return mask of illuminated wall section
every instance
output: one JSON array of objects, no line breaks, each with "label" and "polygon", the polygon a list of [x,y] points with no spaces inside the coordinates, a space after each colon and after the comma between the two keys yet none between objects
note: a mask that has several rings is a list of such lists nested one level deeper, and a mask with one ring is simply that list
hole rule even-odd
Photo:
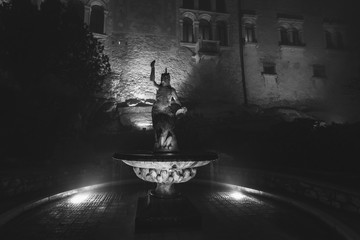
[{"label": "illuminated wall section", "polygon": [[107,88],[108,96],[115,98],[117,102],[123,102],[129,99],[137,98],[142,99],[154,99],[156,90],[149,80],[150,68],[150,62],[156,59],[156,79],[159,83],[161,73],[167,68],[171,76],[171,82],[181,98],[189,100],[194,97],[198,101],[206,102],[213,97],[215,101],[220,98],[237,103],[242,103],[242,91],[241,76],[239,67],[239,51],[237,25],[236,1],[229,1],[229,10],[234,11],[230,13],[233,31],[229,40],[230,46],[221,50],[221,57],[217,60],[205,60],[197,61],[195,57],[194,48],[183,47],[180,43],[180,37],[179,10],[181,1],[158,0],[144,0],[115,0],[109,2],[109,14],[108,19],[112,33],[103,39],[106,51],[110,58],[113,75],[108,79]]},{"label": "illuminated wall section", "polygon": [[[150,62],[156,60],[157,81],[166,67],[172,76],[172,84],[183,99],[206,104],[210,102],[243,103],[243,89],[240,66],[239,43],[239,8],[237,0],[225,0],[226,11],[216,13],[217,9],[202,10],[197,6],[183,6],[183,1],[155,0],[109,0],[104,2],[107,9],[106,34],[104,41],[114,74],[108,79],[108,97],[120,102],[135,98],[144,99],[154,99],[155,89],[149,80]],[[356,77],[356,61],[352,61],[350,55],[354,53],[348,50],[350,41],[346,34],[346,27],[325,21],[326,16],[335,16],[340,13],[326,13],[326,2],[315,2],[308,0],[308,5],[299,0],[241,0],[243,14],[241,30],[243,31],[245,76],[246,88],[249,103],[261,105],[283,105],[304,104],[322,100],[331,89],[336,89],[344,82],[348,82]],[[201,35],[200,25],[203,20],[209,21],[210,40],[216,40],[216,21],[220,20],[225,23],[228,33],[228,45],[220,47],[215,58],[202,58],[196,51]],[[343,49],[338,48],[334,49],[327,47],[324,32],[343,33]],[[183,26],[187,24],[185,18],[192,20],[193,34],[193,43],[184,44],[184,34],[190,35],[191,31],[183,32]]]}]

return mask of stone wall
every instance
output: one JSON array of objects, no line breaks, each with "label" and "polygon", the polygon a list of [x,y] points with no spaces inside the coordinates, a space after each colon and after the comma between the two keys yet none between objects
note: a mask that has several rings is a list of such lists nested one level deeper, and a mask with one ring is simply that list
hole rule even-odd
[{"label": "stone wall", "polygon": [[[229,103],[240,104],[244,103],[244,94],[240,63],[239,8],[237,0],[226,0],[228,17],[229,46],[222,47],[218,57],[211,59],[198,61],[194,48],[181,44],[180,37],[181,1],[153,0],[107,0],[106,5],[108,11],[106,29],[106,35],[98,36],[103,43],[110,60],[112,71],[104,86],[104,97],[116,103],[123,103],[131,99],[154,99],[156,90],[149,78],[151,61],[156,60],[156,81],[159,82],[161,73],[167,68],[172,78],[172,85],[177,91],[181,101],[204,104],[217,103]],[[341,16],[342,12],[329,12],[327,1],[314,2],[309,0],[305,3],[298,0],[243,0],[242,10],[255,13],[256,19],[256,35],[257,43],[244,44],[244,60],[246,89],[249,103],[267,107],[276,106],[311,106],[315,103],[325,103],[331,107],[338,105],[340,110],[349,105],[346,101],[335,96],[350,95],[339,90],[351,85],[359,79],[358,64],[353,51],[354,45],[348,35],[344,36],[345,50],[325,49],[324,26],[324,18]],[[279,13],[299,16],[303,18],[302,24],[303,46],[279,46]],[[276,76],[263,75],[265,61],[275,63]],[[313,77],[313,65],[321,65],[325,67],[326,77]]]},{"label": "stone wall", "polygon": [[[293,0],[289,1],[277,0],[273,1],[263,0],[247,0],[243,2],[243,9],[254,11],[257,18],[256,23],[256,27],[257,43],[244,45],[244,59],[246,80],[249,98],[249,101],[256,104],[267,105],[287,104],[311,101],[320,101],[329,96],[332,90],[340,87],[358,76],[356,76],[355,56],[351,52],[351,40],[344,34],[345,44],[347,48],[340,50],[330,49],[326,49],[324,33],[324,20],[327,10],[327,3],[321,1],[317,2],[309,1],[307,4],[302,1]],[[279,23],[277,13],[301,16],[303,17],[303,44],[306,46],[279,46]],[[271,84],[272,79],[262,75],[263,69],[263,62],[271,62],[275,64],[277,76],[273,84]],[[323,78],[317,78],[313,77],[313,65],[317,64],[325,66],[326,76]],[[342,12],[332,13],[331,17],[336,18],[341,16]]]},{"label": "stone wall", "polygon": [[[156,91],[149,79],[151,61],[156,59],[157,75],[156,80],[159,81],[161,72],[167,67],[172,77],[172,84],[178,91],[180,97],[199,102],[219,101],[243,103],[244,99],[239,50],[239,0],[224,0],[228,16],[229,46],[222,47],[217,60],[202,60],[197,64],[194,47],[182,46],[180,39],[182,29],[180,27],[182,0],[82,0],[85,5],[85,22],[89,23],[89,10],[91,5],[103,5],[105,9],[105,35],[95,34],[104,44],[106,53],[109,57],[113,72],[106,82],[103,94],[107,99],[112,99],[118,103],[131,99],[153,99]],[[345,50],[333,50],[325,49],[324,18],[341,19],[350,11],[345,4],[339,5],[335,2],[324,1],[274,0],[241,0],[241,10],[254,12],[256,17],[256,35],[257,43],[244,45],[245,80],[249,103],[261,105],[287,105],[317,101],[331,98],[341,87],[359,83],[359,63],[356,54],[359,50],[358,41],[354,41],[357,31],[347,29],[343,25]],[[277,13],[303,16],[303,39],[304,47],[279,47],[279,25]],[[266,77],[262,74],[264,62],[273,62],[276,66],[277,77]],[[316,63],[325,66],[326,76],[322,78],[313,78],[313,67]],[[197,16],[201,13],[194,10]],[[208,12],[216,16],[216,12]]]},{"label": "stone wall", "polygon": [[197,101],[206,102],[210,99],[216,101],[220,99],[226,101],[239,103],[243,102],[241,78],[239,66],[239,43],[236,1],[231,0],[227,1],[230,15],[230,46],[222,49],[218,61],[210,60],[201,60],[197,64],[194,54],[194,49],[180,45],[180,34],[179,15],[180,1],[153,0],[155,1],[137,0],[125,1],[114,1],[108,18],[110,33],[106,36],[98,36],[104,44],[106,53],[110,58],[111,66],[113,73],[107,81],[105,94],[106,98],[113,98],[118,102],[123,102],[129,99],[154,99],[156,90],[149,80],[150,70],[150,62],[156,59],[156,79],[159,83],[161,74],[166,67],[172,78],[172,85],[178,92],[180,98]]}]

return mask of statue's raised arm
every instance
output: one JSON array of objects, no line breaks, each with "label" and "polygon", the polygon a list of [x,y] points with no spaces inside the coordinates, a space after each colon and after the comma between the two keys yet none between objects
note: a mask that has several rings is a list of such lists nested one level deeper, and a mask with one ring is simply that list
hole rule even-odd
[{"label": "statue's raised arm", "polygon": [[160,87],[160,84],[157,84],[155,80],[155,60],[153,60],[150,65],[151,67],[150,81],[152,81],[154,85],[158,88]]}]

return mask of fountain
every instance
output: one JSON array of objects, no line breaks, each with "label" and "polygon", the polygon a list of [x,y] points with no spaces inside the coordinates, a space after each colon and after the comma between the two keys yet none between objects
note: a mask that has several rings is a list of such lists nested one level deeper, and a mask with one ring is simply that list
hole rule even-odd
[{"label": "fountain", "polygon": [[179,150],[175,133],[175,125],[176,119],[187,113],[186,107],[182,107],[175,90],[170,84],[170,75],[166,70],[161,76],[161,83],[157,84],[155,80],[155,60],[151,64],[151,70],[150,79],[157,88],[156,101],[152,108],[152,117],[153,127],[155,134],[155,142],[153,152],[118,152],[113,155],[113,160],[119,160],[132,167],[136,175],[144,181],[156,183],[156,188],[148,192],[147,196],[139,198],[135,222],[135,232],[142,232],[158,230],[183,228],[200,229],[201,225],[201,216],[197,210],[186,197],[176,191],[174,184],[186,182],[195,177],[196,173],[196,168],[203,166],[218,158],[217,153],[207,152],[181,152]]}]

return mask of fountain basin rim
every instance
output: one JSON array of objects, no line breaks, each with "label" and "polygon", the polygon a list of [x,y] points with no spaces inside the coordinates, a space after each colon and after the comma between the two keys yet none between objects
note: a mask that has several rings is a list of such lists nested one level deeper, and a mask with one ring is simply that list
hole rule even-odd
[{"label": "fountain basin rim", "polygon": [[200,167],[206,165],[212,161],[218,159],[218,155],[216,153],[208,152],[187,152],[165,153],[143,152],[139,152],[135,153],[116,153],[112,156],[114,160],[121,160],[126,164],[133,167],[138,168],[169,170],[192,168]]},{"label": "fountain basin rim", "polygon": [[121,160],[147,162],[186,162],[209,161],[213,161],[218,159],[218,155],[213,152],[174,152],[170,153],[152,152],[137,152],[133,153],[123,152],[118,152],[113,154],[112,158],[115,160]]}]

